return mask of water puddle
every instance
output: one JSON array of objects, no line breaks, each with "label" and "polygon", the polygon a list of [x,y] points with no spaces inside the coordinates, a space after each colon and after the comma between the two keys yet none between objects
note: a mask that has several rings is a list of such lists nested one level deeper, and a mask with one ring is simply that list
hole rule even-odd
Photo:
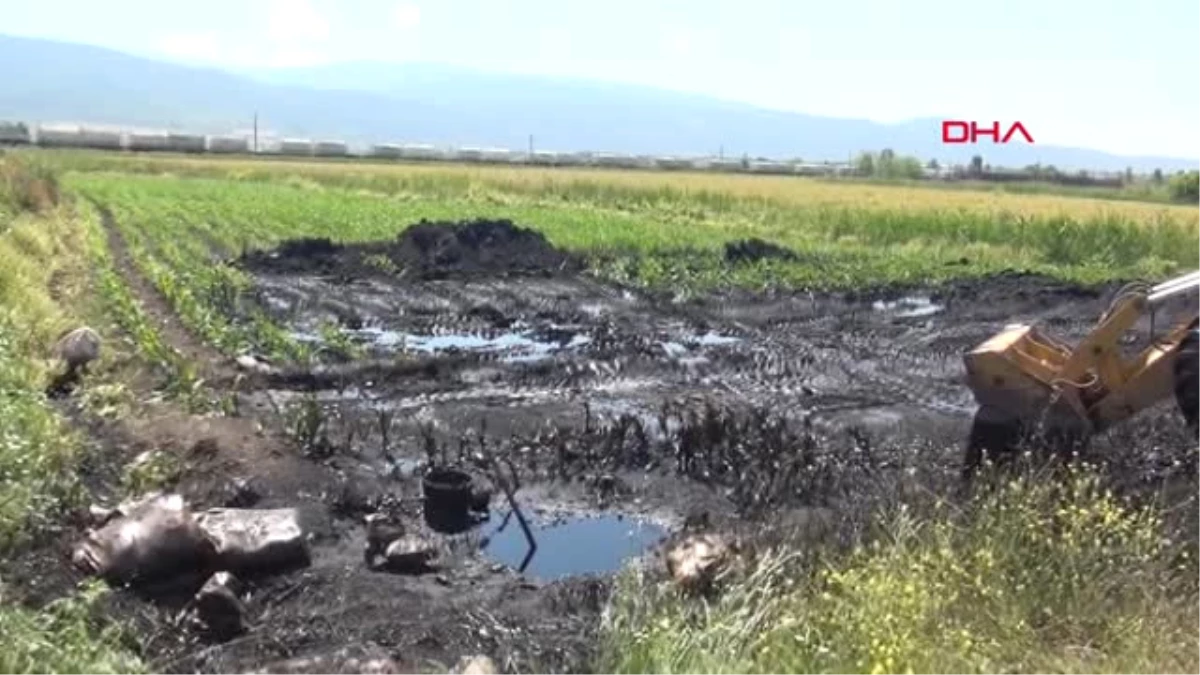
[{"label": "water puddle", "polygon": [[907,296],[894,301],[875,301],[872,308],[878,311],[890,312],[901,318],[912,318],[928,316],[944,311],[944,306],[934,303],[928,296]]},{"label": "water puddle", "polygon": [[665,340],[658,343],[667,357],[685,366],[696,366],[709,362],[708,357],[696,352],[705,348],[730,345],[740,343],[742,338],[723,335],[711,331],[704,334],[691,335],[675,340]]},{"label": "water puddle", "polygon": [[483,530],[485,541],[482,553],[488,559],[520,571],[528,576],[548,581],[578,575],[617,573],[629,560],[640,556],[663,539],[668,532],[656,524],[617,514],[607,514],[595,516],[575,516],[546,523],[529,522],[537,545],[532,553],[524,533],[515,517],[505,519],[508,512],[493,513],[490,523],[497,523]]},{"label": "water puddle", "polygon": [[[536,361],[547,358],[558,352],[575,350],[592,343],[592,338],[582,333],[575,333],[566,341],[541,339],[536,329],[503,333],[492,336],[464,334],[424,335],[374,327],[365,327],[360,329],[342,331],[353,342],[386,351],[406,351],[434,354],[452,351],[485,352],[502,354],[505,361],[518,362]],[[312,332],[294,331],[293,336],[298,340],[311,343],[322,343],[322,337]],[[552,332],[559,330],[552,327]]]},{"label": "water puddle", "polygon": [[721,335],[711,331],[707,333],[693,337],[690,341],[705,347],[735,344],[740,342],[741,338],[730,336]]}]

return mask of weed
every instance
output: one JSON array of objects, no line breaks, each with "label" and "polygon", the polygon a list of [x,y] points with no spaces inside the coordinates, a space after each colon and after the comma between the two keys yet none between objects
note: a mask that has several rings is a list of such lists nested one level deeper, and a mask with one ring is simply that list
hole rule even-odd
[{"label": "weed", "polygon": [[805,561],[799,549],[775,550],[762,557],[752,571],[712,604],[684,600],[672,587],[656,584],[635,572],[626,573],[605,621],[605,668],[617,672],[1194,672],[1197,667],[1197,590],[1194,552],[1163,541],[1158,513],[1124,503],[1102,488],[1095,474],[1081,468],[1059,484],[1029,474],[999,488],[962,512],[943,504],[919,515],[899,506],[883,520],[878,536],[847,554],[826,562]]}]

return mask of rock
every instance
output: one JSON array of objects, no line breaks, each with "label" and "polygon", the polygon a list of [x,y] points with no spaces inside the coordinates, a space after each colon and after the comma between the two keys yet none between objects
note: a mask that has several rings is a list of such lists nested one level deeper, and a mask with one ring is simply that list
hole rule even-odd
[{"label": "rock", "polygon": [[201,513],[197,520],[200,527],[214,543],[220,569],[242,573],[284,569],[309,563],[310,557],[305,534],[299,523],[296,509],[237,509],[217,508]]},{"label": "rock", "polygon": [[429,570],[431,561],[436,557],[437,549],[435,545],[427,539],[417,535],[410,534],[401,537],[390,543],[385,552],[385,566],[390,571],[402,573],[421,573]]},{"label": "rock", "polygon": [[99,358],[102,341],[98,333],[92,329],[85,326],[70,331],[59,340],[55,348],[55,352],[58,358],[65,362],[69,373],[84,370],[89,364]]},{"label": "rock", "polygon": [[689,591],[700,591],[707,590],[720,572],[728,565],[733,552],[728,542],[722,537],[711,534],[690,535],[672,546],[666,555],[666,564],[668,572],[681,587]]},{"label": "rock", "polygon": [[367,539],[364,555],[366,563],[369,568],[374,567],[377,555],[385,555],[390,544],[405,535],[406,529],[403,523],[387,514],[373,513],[364,517]]},{"label": "rock", "polygon": [[270,365],[248,354],[244,354],[236,357],[235,362],[239,369],[249,372],[267,374],[271,373],[273,369]]},{"label": "rock", "polygon": [[217,639],[223,642],[246,631],[244,616],[245,608],[238,594],[240,583],[231,573],[221,571],[216,573],[203,585],[194,598],[196,617],[203,629]]},{"label": "rock", "polygon": [[86,573],[98,575],[115,584],[131,583],[160,578],[181,572],[204,569],[214,561],[216,550],[179,494],[150,493],[142,498],[125,503],[110,512],[100,528],[89,531],[84,541],[77,545],[72,555],[73,564]]},{"label": "rock", "polygon": [[454,672],[463,675],[497,675],[499,671],[492,659],[484,655],[463,656],[454,670]]}]

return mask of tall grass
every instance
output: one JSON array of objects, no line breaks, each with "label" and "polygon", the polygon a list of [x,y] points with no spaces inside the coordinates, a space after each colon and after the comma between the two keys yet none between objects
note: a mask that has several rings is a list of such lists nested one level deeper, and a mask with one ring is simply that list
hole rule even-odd
[{"label": "tall grass", "polygon": [[797,549],[770,552],[715,602],[685,600],[671,587],[631,572],[623,578],[604,622],[603,672],[1194,672],[1199,668],[1196,549],[1166,540],[1157,513],[1125,504],[1100,487],[1095,475],[1081,470],[1062,483],[1027,476],[1001,487],[963,513],[943,506],[919,517],[900,508],[883,520],[882,536],[848,554],[807,566]]},{"label": "tall grass", "polygon": [[[0,211],[7,214],[0,232],[0,556],[7,557],[60,518],[66,508],[80,505],[83,494],[76,473],[84,451],[79,437],[54,412],[42,392],[47,380],[48,350],[55,337],[79,318],[72,310],[87,285],[85,236],[79,221],[68,208],[46,201],[47,185],[53,185],[53,175],[39,169],[25,174],[26,167],[7,157],[0,159],[0,176],[19,177],[8,184],[26,192],[0,194]],[[128,672],[140,666],[115,628],[96,619],[90,611],[97,592],[68,597],[38,612],[19,605],[0,579],[0,672]]]}]

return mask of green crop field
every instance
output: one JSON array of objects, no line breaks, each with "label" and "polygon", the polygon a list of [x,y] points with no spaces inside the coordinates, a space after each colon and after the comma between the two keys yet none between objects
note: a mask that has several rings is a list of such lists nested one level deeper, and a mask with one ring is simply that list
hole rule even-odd
[{"label": "green crop field", "polygon": [[[895,288],[924,289],[1016,271],[1083,285],[1163,278],[1200,267],[1200,208],[1072,196],[828,182],[789,177],[137,156],[82,152],[10,152],[0,158],[0,555],[12,558],[18,581],[68,520],[98,494],[111,497],[124,483],[93,467],[114,461],[93,448],[79,414],[44,395],[53,365],[50,345],[66,330],[86,322],[102,331],[113,347],[85,387],[79,409],[115,424],[138,417],[142,400],[198,419],[231,415],[227,392],[210,390],[197,357],[186,355],[145,291],[152,287],[181,328],[215,355],[263,354],[276,363],[311,365],[312,347],[247,299],[256,279],[233,263],[241,253],[308,236],[356,243],[392,239],[420,220],[506,219],[541,232],[553,246],[581,255],[595,278],[687,298],[726,288],[820,293]],[[1083,476],[1065,499],[1038,483],[1016,483],[975,510],[955,511],[947,505],[880,515],[884,534],[860,549],[813,554],[784,547],[760,559],[717,601],[687,599],[641,574],[624,574],[601,622],[595,666],[622,672],[1072,672],[1189,671],[1197,669],[1196,543],[1172,529],[1160,511],[1121,501]],[[162,668],[152,649],[122,634],[127,616],[98,609],[99,590],[56,589],[63,602],[46,611],[14,600],[0,567],[0,669],[114,672]],[[785,247],[795,258],[732,266],[725,257],[726,244],[752,237]]]}]

